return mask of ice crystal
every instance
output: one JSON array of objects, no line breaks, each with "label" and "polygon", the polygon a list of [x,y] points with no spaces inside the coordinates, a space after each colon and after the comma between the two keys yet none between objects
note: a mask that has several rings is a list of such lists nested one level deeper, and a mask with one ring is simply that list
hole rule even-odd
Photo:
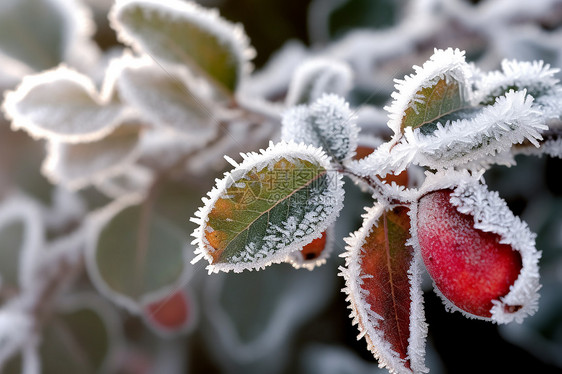
[{"label": "ice crystal", "polygon": [[391,105],[385,108],[389,113],[389,120],[388,125],[397,135],[402,130],[401,126],[403,118],[407,109],[412,107],[419,99],[416,94],[419,90],[434,85],[440,79],[451,80],[458,82],[465,97],[469,97],[468,87],[467,83],[472,73],[470,66],[465,62],[464,51],[449,49],[444,50],[436,49],[434,53],[428,61],[424,63],[422,67],[414,66],[415,73],[409,76],[405,76],[403,80],[396,80],[396,91],[392,93],[393,101]]},{"label": "ice crystal", "polygon": [[321,148],[336,161],[344,161],[353,156],[357,143],[357,137],[359,130],[355,122],[355,116],[343,98],[332,94],[325,94],[310,106],[302,105],[289,110],[285,114],[283,118],[282,137],[284,141],[302,142],[306,144],[310,144]]},{"label": "ice crystal", "polygon": [[347,244],[345,253],[341,255],[345,260],[345,267],[340,267],[341,275],[345,280],[345,288],[341,291],[347,294],[347,300],[350,304],[352,323],[358,325],[360,332],[357,339],[366,338],[369,348],[379,362],[379,366],[388,368],[392,373],[416,373],[429,371],[424,365],[425,351],[425,340],[427,333],[427,326],[424,315],[423,306],[423,298],[421,288],[421,258],[415,254],[408,270],[408,276],[410,283],[410,314],[408,348],[408,354],[411,366],[411,370],[405,367],[403,361],[393,349],[380,325],[383,318],[372,311],[370,306],[366,299],[369,292],[362,288],[363,278],[369,275],[362,274],[361,261],[365,252],[364,247],[366,239],[387,207],[381,204],[377,204],[365,213],[362,227],[345,240]]},{"label": "ice crystal", "polygon": [[[516,281],[510,288],[510,292],[499,300],[493,301],[494,305],[491,311],[493,321],[499,323],[508,323],[514,321],[521,323],[524,318],[535,313],[538,308],[538,292],[540,288],[538,266],[540,254],[535,247],[535,234],[530,231],[527,225],[511,212],[504,200],[500,198],[497,192],[491,192],[482,184],[462,184],[457,187],[451,196],[451,202],[461,213],[468,214],[474,217],[474,228],[487,232],[498,234],[501,238],[500,243],[509,245],[521,254],[523,268]],[[509,306],[517,306],[516,311],[510,310]]]},{"label": "ice crystal", "polygon": [[205,205],[196,212],[192,220],[200,226],[192,234],[196,239],[192,242],[197,245],[195,263],[204,257],[212,264],[207,267],[210,272],[227,271],[241,272],[246,269],[260,269],[272,263],[277,263],[285,261],[288,254],[299,249],[321,235],[334,221],[342,207],[343,193],[341,175],[329,172],[324,182],[310,186],[307,201],[297,201],[289,207],[294,214],[281,221],[267,220],[264,237],[256,237],[256,241],[247,239],[244,249],[233,256],[227,262],[213,264],[213,258],[209,250],[210,245],[206,236],[207,230],[214,231],[208,226],[209,216],[218,200],[232,198],[224,194],[228,189],[236,183],[246,180],[249,173],[258,173],[267,169],[275,176],[274,164],[283,160],[290,163],[298,163],[302,160],[312,163],[326,172],[330,171],[330,159],[319,149],[308,145],[282,142],[277,144],[270,143],[268,148],[258,153],[241,154],[243,162],[239,164],[230,159],[235,168],[224,176],[203,201]]}]

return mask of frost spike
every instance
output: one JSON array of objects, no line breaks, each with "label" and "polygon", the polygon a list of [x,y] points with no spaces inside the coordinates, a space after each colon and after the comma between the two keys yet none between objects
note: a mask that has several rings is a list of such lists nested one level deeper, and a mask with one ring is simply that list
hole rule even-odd
[{"label": "frost spike", "polygon": [[196,252],[199,260],[202,255],[210,263],[209,272],[230,271],[240,272],[246,269],[259,269],[271,264],[285,261],[288,254],[299,249],[321,235],[337,217],[342,206],[343,194],[341,175],[330,171],[330,160],[320,149],[302,144],[286,143],[281,142],[257,153],[245,154],[241,163],[224,177],[209,194],[209,199],[196,215],[201,218],[201,224],[193,233],[198,245]]},{"label": "frost spike", "polygon": [[[342,257],[346,257],[346,267],[341,269],[341,275],[345,278],[346,286],[343,290],[348,296],[346,300],[350,302],[352,323],[359,325],[359,339],[364,336],[368,342],[368,347],[379,361],[379,366],[388,368],[392,373],[412,373],[427,372],[424,363],[425,341],[427,329],[423,313],[423,303],[421,289],[420,260],[408,243],[410,235],[408,209],[404,207],[396,207],[392,210],[382,205],[377,205],[368,211],[361,228],[347,239],[347,251]],[[404,336],[404,327],[408,336]]]}]

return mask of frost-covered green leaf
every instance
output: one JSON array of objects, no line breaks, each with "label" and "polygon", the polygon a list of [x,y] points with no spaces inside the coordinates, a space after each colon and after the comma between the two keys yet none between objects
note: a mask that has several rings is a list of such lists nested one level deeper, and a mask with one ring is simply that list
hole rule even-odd
[{"label": "frost-covered green leaf", "polygon": [[244,373],[267,373],[278,374],[286,372],[285,368],[290,365],[293,343],[303,329],[316,321],[317,316],[328,307],[333,295],[338,292],[338,283],[331,266],[322,267],[312,271],[296,271],[286,263],[258,272],[245,272],[237,274],[216,274],[207,278],[202,298],[206,315],[205,322],[201,331],[212,348],[210,352],[214,361],[225,371]]},{"label": "frost-covered green leaf", "polygon": [[545,124],[541,112],[533,106],[533,98],[522,91],[515,92],[511,91],[504,96],[498,99],[494,105],[485,107],[479,111],[471,118],[448,122],[444,125],[438,124],[436,130],[430,135],[425,135],[420,131],[406,131],[405,136],[406,141],[396,146],[392,151],[397,157],[409,159],[415,158],[415,163],[437,169],[445,167],[453,167],[473,162],[484,165],[496,162],[493,157],[509,150],[513,144],[521,143],[526,140],[539,147],[538,140],[542,139],[541,132],[548,128]]},{"label": "frost-covered green leaf", "polygon": [[270,264],[284,261],[288,254],[299,249],[321,235],[336,218],[342,206],[343,192],[341,176],[330,170],[329,158],[320,150],[311,146],[282,143],[271,146],[259,154],[253,153],[242,155],[245,161],[234,167],[215,187],[204,200],[205,204],[196,214],[194,220],[199,226],[194,232],[197,257],[194,262],[204,258],[209,261],[208,271],[231,271],[240,272],[246,269],[260,269]]},{"label": "frost-covered green leaf", "polygon": [[87,252],[87,269],[98,290],[119,304],[134,312],[140,312],[139,303],[145,295],[157,292],[165,292],[175,287],[185,279],[186,271],[188,246],[181,230],[154,210],[151,202],[145,202],[139,206],[139,197],[130,196],[117,201],[97,214],[93,220]]},{"label": "frost-covered green leaf", "polygon": [[131,45],[140,52],[146,52],[158,61],[186,65],[196,73],[206,76],[226,93],[233,94],[241,80],[249,71],[249,61],[255,53],[249,46],[249,41],[241,26],[232,24],[218,16],[217,12],[203,8],[195,3],[176,0],[159,1],[155,0],[123,0],[117,2],[110,16],[112,23],[122,41]]},{"label": "frost-covered green leaf", "polygon": [[528,94],[534,98],[534,104],[543,112],[546,119],[557,118],[562,114],[562,88],[559,84],[559,80],[554,76],[561,71],[557,68],[551,68],[549,64],[546,64],[542,61],[535,61],[531,62],[511,60],[503,60],[501,64],[501,71],[494,71],[487,74],[483,74],[476,82],[477,91],[475,92],[476,100],[481,104],[488,105],[492,104],[500,97],[504,95],[511,90],[519,91],[526,90]]},{"label": "frost-covered green leaf", "polygon": [[436,50],[429,60],[424,63],[422,67],[414,66],[415,74],[405,76],[404,80],[397,80],[396,91],[392,93],[393,101],[391,105],[385,108],[389,113],[390,119],[387,125],[397,134],[402,133],[408,128],[416,129],[418,128],[427,129],[430,133],[433,129],[434,123],[444,116],[467,107],[470,101],[468,82],[471,72],[469,66],[465,61],[464,52],[450,48],[446,50]]},{"label": "frost-covered green leaf", "polygon": [[282,118],[282,132],[281,136],[284,141],[291,141],[297,143],[309,144],[322,149],[337,162],[345,161],[353,156],[357,143],[357,137],[359,130],[356,124],[356,117],[349,107],[348,103],[342,98],[332,94],[325,94],[309,106],[303,105],[288,110]]},{"label": "frost-covered green leaf", "polygon": [[21,84],[15,90],[7,93],[2,109],[12,122],[12,130],[22,129],[37,138],[46,138],[68,142],[86,142],[101,139],[111,132],[120,122],[124,113],[124,108],[120,103],[112,101],[107,97],[102,97],[97,91],[92,81],[87,77],[62,65],[61,67],[35,75],[25,77]]},{"label": "frost-covered green leaf", "polygon": [[125,122],[104,138],[93,142],[73,144],[50,140],[47,146],[47,157],[42,166],[42,172],[54,183],[61,184],[72,189],[82,188],[93,182],[113,176],[120,173],[129,165],[138,158],[138,145],[141,134],[140,128],[138,123]]},{"label": "frost-covered green leaf", "polygon": [[298,67],[293,76],[289,87],[286,99],[286,105],[291,106],[301,104],[308,104],[313,102],[320,98],[323,94],[328,93],[344,96],[348,93],[352,85],[353,75],[352,71],[348,65],[340,61],[324,58],[315,58],[307,61]]},{"label": "frost-covered green leaf", "polygon": [[217,125],[211,110],[211,105],[201,98],[192,80],[190,85],[189,80],[181,74],[170,69],[164,70],[159,66],[136,61],[123,69],[118,81],[119,92],[124,100],[138,109],[145,118],[157,127],[163,126],[168,127],[195,137],[200,141],[204,138],[210,138],[216,131]]}]

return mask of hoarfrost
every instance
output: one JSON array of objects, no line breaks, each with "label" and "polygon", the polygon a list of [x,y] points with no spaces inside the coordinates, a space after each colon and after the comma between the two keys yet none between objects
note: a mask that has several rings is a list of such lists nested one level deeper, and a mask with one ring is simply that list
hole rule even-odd
[{"label": "hoarfrost", "polygon": [[216,9],[207,9],[194,2],[187,2],[176,0],[169,0],[164,3],[158,0],[119,0],[112,9],[109,17],[111,25],[117,32],[119,39],[141,53],[145,50],[152,50],[163,51],[159,56],[171,62],[177,62],[165,53],[170,51],[162,48],[157,38],[151,40],[132,26],[136,25],[127,25],[123,23],[121,18],[128,7],[138,6],[147,18],[157,15],[171,22],[186,22],[197,26],[215,36],[221,45],[227,48],[237,62],[238,76],[245,77],[251,72],[252,66],[249,61],[255,56],[255,50],[250,46],[248,38],[240,24],[233,24],[220,17]]},{"label": "hoarfrost", "polygon": [[282,124],[282,132],[281,136],[284,141],[300,142],[322,148],[327,154],[333,157],[335,162],[344,161],[352,157],[355,151],[359,129],[355,123],[356,119],[348,104],[344,99],[332,94],[325,94],[309,106],[302,105],[288,110],[283,117]]},{"label": "hoarfrost", "polygon": [[514,88],[519,91],[526,89],[528,94],[532,96],[535,100],[535,105],[538,106],[546,119],[557,118],[562,114],[562,89],[559,85],[559,80],[554,76],[561,70],[556,68],[551,68],[549,64],[546,64],[542,61],[535,61],[531,62],[511,60],[503,60],[501,64],[502,71],[494,71],[484,75],[475,81],[476,89],[474,101],[476,103],[493,100],[495,98]]},{"label": "hoarfrost", "polygon": [[289,253],[299,250],[304,246],[320,236],[336,219],[343,205],[343,193],[342,176],[338,173],[331,173],[326,177],[326,182],[311,188],[309,198],[302,204],[292,207],[303,213],[302,217],[290,216],[280,224],[275,224],[268,220],[264,237],[260,239],[259,243],[247,242],[245,249],[233,258],[232,263],[224,263],[212,264],[213,259],[208,249],[209,245],[205,236],[205,232],[209,215],[218,199],[223,198],[228,188],[238,181],[244,179],[248,172],[254,170],[259,172],[265,168],[271,169],[276,162],[283,158],[291,162],[297,162],[305,160],[321,167],[329,173],[330,167],[330,162],[326,154],[319,149],[309,145],[282,142],[275,144],[271,143],[267,150],[261,150],[259,154],[254,152],[241,154],[243,161],[222,179],[217,181],[217,185],[208,194],[208,198],[202,199],[205,205],[196,212],[192,221],[200,226],[191,234],[195,239],[192,244],[197,244],[196,256],[192,263],[196,262],[205,257],[210,264],[207,268],[210,272],[229,271],[240,272],[247,269],[259,269],[273,263],[279,263],[285,261]]},{"label": "hoarfrost", "polygon": [[485,185],[479,184],[462,184],[455,189],[451,196],[451,203],[462,213],[472,215],[474,219],[474,227],[482,231],[495,233],[501,236],[500,243],[509,245],[515,250],[520,251],[523,267],[515,283],[511,286],[508,294],[498,300],[493,301],[494,305],[491,310],[492,316],[492,321],[502,324],[514,321],[521,323],[525,317],[532,315],[537,311],[539,295],[538,290],[540,290],[538,264],[541,253],[535,249],[535,234],[531,232],[526,223],[522,221],[509,210],[505,201],[499,197],[497,192],[488,191]]},{"label": "hoarfrost", "polygon": [[406,110],[416,103],[416,93],[421,89],[432,86],[440,79],[453,80],[459,82],[460,89],[464,90],[463,96],[469,98],[471,93],[468,90],[468,82],[472,74],[471,66],[465,62],[464,51],[450,48],[445,50],[435,49],[434,53],[429,60],[424,63],[422,67],[414,66],[415,74],[405,76],[403,80],[396,79],[396,91],[391,94],[394,100],[391,105],[385,108],[389,113],[389,117],[388,126],[398,135],[401,131],[401,123]]},{"label": "hoarfrost", "polygon": [[366,299],[369,292],[362,288],[363,279],[369,275],[362,274],[361,263],[364,252],[363,247],[368,236],[387,206],[380,204],[376,204],[363,215],[363,226],[344,240],[347,244],[345,253],[341,255],[345,260],[345,267],[340,267],[340,274],[345,280],[345,288],[341,291],[348,295],[346,299],[350,304],[352,324],[357,324],[360,332],[357,339],[366,338],[369,349],[379,362],[379,366],[388,368],[393,373],[410,373],[429,372],[424,363],[425,351],[425,339],[427,335],[427,324],[425,320],[423,308],[423,297],[421,287],[421,258],[415,254],[408,272],[408,276],[410,283],[410,319],[409,328],[410,336],[408,340],[408,356],[412,370],[405,367],[404,362],[393,349],[380,326],[380,321],[384,319],[372,310]]},{"label": "hoarfrost", "polygon": [[101,139],[113,130],[120,122],[125,112],[124,108],[120,103],[109,101],[98,93],[92,81],[87,77],[64,66],[35,75],[26,76],[15,90],[7,93],[2,107],[8,119],[12,121],[12,130],[24,129],[33,137],[54,139],[67,142],[87,142]]}]

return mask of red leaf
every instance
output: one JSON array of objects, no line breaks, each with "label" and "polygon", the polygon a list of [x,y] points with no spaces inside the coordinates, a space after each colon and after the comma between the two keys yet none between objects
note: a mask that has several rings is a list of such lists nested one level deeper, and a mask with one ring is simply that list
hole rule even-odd
[{"label": "red leaf", "polygon": [[392,372],[405,373],[424,371],[423,358],[424,342],[426,327],[423,317],[421,295],[417,262],[412,247],[407,244],[410,234],[410,220],[407,207],[399,207],[386,211],[379,207],[372,210],[366,218],[363,227],[348,240],[347,267],[342,273],[346,279],[346,289],[355,320],[359,325],[361,335],[365,335],[369,347],[382,366],[388,367]]},{"label": "red leaf", "polygon": [[155,328],[159,332],[174,332],[183,331],[187,325],[191,322],[192,316],[192,312],[190,304],[186,294],[181,290],[156,301],[145,304],[144,311],[146,317],[149,322],[150,326]]}]

